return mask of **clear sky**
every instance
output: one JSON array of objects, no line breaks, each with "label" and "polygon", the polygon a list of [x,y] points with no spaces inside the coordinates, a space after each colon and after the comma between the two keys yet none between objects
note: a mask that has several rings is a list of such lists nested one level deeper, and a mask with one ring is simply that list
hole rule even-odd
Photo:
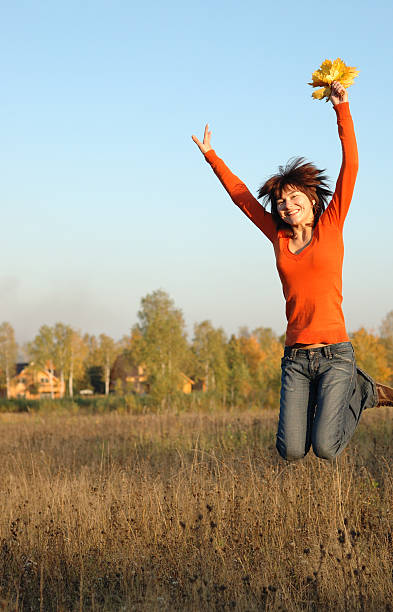
[{"label": "clear sky", "polygon": [[278,334],[285,330],[284,303],[270,243],[231,202],[190,138],[193,132],[201,136],[205,122],[210,122],[215,150],[255,193],[260,184],[291,156],[302,155],[328,170],[334,184],[340,165],[340,149],[332,105],[311,99],[310,75],[325,58],[340,58],[362,71],[349,92],[360,152],[360,173],[345,231],[344,310],[349,332],[363,325],[377,332],[382,318],[393,308],[392,193],[393,156],[392,79],[393,44],[392,39],[393,5],[391,0],[334,2],[242,0],[142,2],[119,0],[21,1],[0,3],[0,133],[0,196],[2,215],[0,282],[0,321],[10,320],[20,341],[32,339],[41,324],[61,321],[89,333],[107,333],[118,339],[136,322],[140,298],[156,289],[165,289],[183,311],[188,327],[207,318],[230,333],[243,325],[272,327]]}]

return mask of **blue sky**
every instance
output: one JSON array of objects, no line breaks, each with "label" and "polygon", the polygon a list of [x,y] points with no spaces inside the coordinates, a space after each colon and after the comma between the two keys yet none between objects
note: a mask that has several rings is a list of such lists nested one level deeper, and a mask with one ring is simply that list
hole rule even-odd
[{"label": "blue sky", "polygon": [[210,122],[215,150],[253,191],[286,159],[301,154],[327,170],[334,184],[340,165],[340,149],[332,106],[312,100],[307,80],[324,59],[339,57],[362,72],[349,92],[360,152],[359,178],[345,230],[344,309],[349,332],[363,326],[377,331],[382,318],[393,308],[392,201],[393,84],[391,79],[393,6],[391,2],[269,2],[255,1],[179,2],[83,1],[38,1],[0,2],[0,131],[2,233],[0,273],[1,321],[11,321],[21,342],[32,338],[41,324],[62,321],[89,333],[105,332],[119,339],[136,321],[140,298],[159,287],[167,291],[183,311],[190,331],[194,323],[207,319],[231,333],[243,325],[272,327],[278,334],[285,330],[284,303],[270,243],[233,205],[191,140],[191,133],[201,136],[205,122]]}]

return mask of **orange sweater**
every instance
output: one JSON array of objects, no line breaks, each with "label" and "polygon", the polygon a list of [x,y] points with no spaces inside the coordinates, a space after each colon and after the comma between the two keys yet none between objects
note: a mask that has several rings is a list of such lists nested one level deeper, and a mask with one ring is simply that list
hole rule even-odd
[{"label": "orange sweater", "polygon": [[342,163],[334,194],[330,203],[320,218],[314,230],[311,242],[302,252],[296,255],[289,251],[289,239],[282,230],[278,231],[270,213],[255,199],[244,184],[229,170],[221,159],[211,149],[206,155],[206,160],[211,166],[234,202],[273,243],[278,271],[282,284],[286,305],[287,326],[286,345],[290,346],[296,343],[309,344],[324,343],[328,344],[348,341],[342,309],[342,270],[344,250],[342,233],[344,221],[351,201],[358,168],[357,148],[353,125],[348,103],[342,103],[334,107],[337,115],[338,130],[342,146]]}]

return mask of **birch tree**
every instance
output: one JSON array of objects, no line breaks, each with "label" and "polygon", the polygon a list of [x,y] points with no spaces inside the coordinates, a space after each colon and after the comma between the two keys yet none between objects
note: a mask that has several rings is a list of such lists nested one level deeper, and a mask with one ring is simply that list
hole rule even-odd
[{"label": "birch tree", "polygon": [[64,397],[65,381],[65,377],[67,376],[70,366],[72,337],[74,332],[71,326],[58,322],[57,322],[53,328],[54,358],[55,366],[58,372],[61,384],[61,397]]},{"label": "birch tree", "polygon": [[252,337],[256,338],[263,355],[259,368],[258,381],[261,403],[269,407],[278,407],[280,394],[281,382],[281,359],[283,351],[283,343],[273,331],[271,328],[260,327],[252,331]]},{"label": "birch tree", "polygon": [[33,341],[27,345],[28,352],[31,359],[34,363],[36,367],[41,367],[48,370],[49,374],[50,388],[51,398],[54,399],[54,393],[53,380],[55,368],[55,364],[58,357],[58,349],[55,338],[54,328],[47,325],[42,325],[39,330]]},{"label": "birch tree", "polygon": [[142,298],[140,311],[138,313],[139,322],[133,330],[134,350],[139,362],[146,366],[151,393],[163,404],[169,403],[170,399],[180,389],[182,371],[189,357],[189,350],[186,337],[184,319],[181,310],[175,307],[174,302],[164,290],[158,290]]},{"label": "birch tree", "polygon": [[194,374],[204,381],[206,391],[217,391],[225,404],[225,393],[228,374],[229,372],[226,359],[226,337],[222,328],[215,329],[209,320],[194,325],[194,334],[192,346],[192,350],[195,358],[194,360],[195,366]]},{"label": "birch tree", "polygon": [[95,335],[91,335],[86,333],[83,336],[83,341],[85,346],[86,354],[83,366],[84,371],[83,380],[83,385],[91,388],[94,393],[100,393],[104,391],[104,387],[102,383],[102,369],[99,363],[98,350],[98,341]]},{"label": "birch tree", "polygon": [[2,375],[3,381],[6,387],[6,393],[7,399],[9,399],[10,393],[10,378],[14,375],[18,349],[18,346],[15,340],[15,336],[13,326],[8,322],[3,322],[0,326],[0,368]]},{"label": "birch tree", "polygon": [[105,334],[100,334],[99,338],[98,347],[97,354],[98,352],[99,365],[101,365],[103,369],[105,388],[105,395],[109,395],[110,381],[110,374],[112,366],[114,363],[116,358],[121,351],[121,345],[117,343],[109,336]]},{"label": "birch tree", "polygon": [[393,310],[388,312],[382,321],[381,328],[380,326],[381,341],[386,349],[387,353],[388,365],[392,371],[392,375],[390,378],[390,383],[393,383]]},{"label": "birch tree", "polygon": [[250,372],[243,354],[241,350],[241,344],[238,338],[234,335],[232,335],[229,340],[226,351],[228,367],[229,368],[228,383],[229,398],[232,406],[245,401],[250,395],[252,388]]},{"label": "birch tree", "polygon": [[84,337],[83,337],[79,331],[73,330],[71,327],[71,333],[68,345],[68,358],[67,363],[68,385],[68,393],[70,397],[73,397],[74,391],[74,382],[75,378],[81,378],[84,371],[84,364],[88,351],[88,347]]}]

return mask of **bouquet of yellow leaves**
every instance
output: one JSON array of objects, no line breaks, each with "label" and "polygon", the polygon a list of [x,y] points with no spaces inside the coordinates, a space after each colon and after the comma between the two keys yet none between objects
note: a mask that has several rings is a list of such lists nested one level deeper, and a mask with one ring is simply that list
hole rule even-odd
[{"label": "bouquet of yellow leaves", "polygon": [[346,88],[353,84],[355,78],[360,72],[354,67],[347,66],[339,57],[333,61],[326,59],[321,65],[319,69],[313,72],[312,77],[312,83],[307,83],[313,87],[320,87],[311,94],[314,99],[322,100],[324,97],[328,101],[331,94],[331,84],[335,81],[339,82]]}]

